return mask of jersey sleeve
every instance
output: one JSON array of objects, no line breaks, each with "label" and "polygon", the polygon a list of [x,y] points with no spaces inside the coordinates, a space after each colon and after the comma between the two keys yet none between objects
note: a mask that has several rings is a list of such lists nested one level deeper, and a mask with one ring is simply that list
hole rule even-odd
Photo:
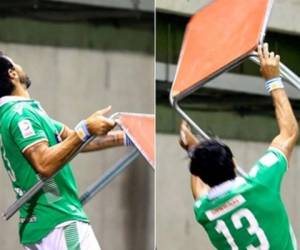
[{"label": "jersey sleeve", "polygon": [[60,136],[64,130],[65,126],[64,124],[60,122],[53,119],[52,120],[52,121],[56,129],[59,134]]},{"label": "jersey sleeve", "polygon": [[255,179],[262,184],[268,187],[277,192],[281,191],[280,190],[282,179],[286,171],[288,166],[288,162],[286,157],[279,149],[272,147],[270,147],[264,156],[260,158],[260,159],[256,164],[251,170],[249,174],[250,176],[251,177]]},{"label": "jersey sleeve", "polygon": [[27,111],[28,112],[24,112],[21,114],[16,114],[11,121],[10,128],[10,132],[14,140],[21,152],[24,152],[26,149],[35,144],[42,141],[48,141],[47,137],[42,127],[41,123],[35,115]]}]

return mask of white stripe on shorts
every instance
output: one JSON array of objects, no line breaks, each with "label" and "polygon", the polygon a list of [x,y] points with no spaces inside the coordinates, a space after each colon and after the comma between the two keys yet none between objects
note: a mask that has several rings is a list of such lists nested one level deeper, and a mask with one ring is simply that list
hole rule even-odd
[{"label": "white stripe on shorts", "polygon": [[78,221],[72,221],[69,223],[64,223],[58,226],[43,239],[39,242],[35,244],[29,245],[25,245],[24,248],[26,250],[82,250],[101,250],[101,249],[90,224]]}]

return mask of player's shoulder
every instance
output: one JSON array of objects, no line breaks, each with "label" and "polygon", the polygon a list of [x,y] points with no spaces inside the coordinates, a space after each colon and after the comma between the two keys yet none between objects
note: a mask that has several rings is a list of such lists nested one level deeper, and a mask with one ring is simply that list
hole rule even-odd
[{"label": "player's shoulder", "polygon": [[20,122],[29,120],[30,121],[35,120],[37,119],[37,115],[36,112],[32,106],[27,102],[18,102],[13,105],[12,105],[3,118],[5,120],[6,126],[9,128],[7,129],[15,128]]},{"label": "player's shoulder", "polygon": [[282,177],[283,175],[286,171],[288,167],[288,161],[284,153],[278,149],[274,147],[269,147],[267,151],[265,153],[255,164],[250,171],[248,175],[250,179],[260,179],[260,181],[274,182],[280,176]]},{"label": "player's shoulder", "polygon": [[277,164],[283,164],[287,166],[288,162],[288,161],[285,155],[280,149],[273,147],[269,147],[266,153],[259,159],[258,164],[263,165],[261,166],[269,168]]},{"label": "player's shoulder", "polygon": [[31,103],[25,102],[18,102],[12,106],[10,110],[12,120],[13,119],[20,119],[27,117],[27,118],[34,117],[36,112],[34,108],[29,104]]}]

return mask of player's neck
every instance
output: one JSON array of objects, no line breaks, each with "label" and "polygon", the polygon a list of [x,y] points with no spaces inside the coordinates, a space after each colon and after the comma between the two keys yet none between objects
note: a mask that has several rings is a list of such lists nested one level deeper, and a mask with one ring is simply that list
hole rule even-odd
[{"label": "player's neck", "polygon": [[24,88],[25,87],[18,85],[20,86],[16,86],[16,87],[13,91],[11,95],[13,96],[17,96],[26,98],[30,98],[30,96],[28,90]]}]

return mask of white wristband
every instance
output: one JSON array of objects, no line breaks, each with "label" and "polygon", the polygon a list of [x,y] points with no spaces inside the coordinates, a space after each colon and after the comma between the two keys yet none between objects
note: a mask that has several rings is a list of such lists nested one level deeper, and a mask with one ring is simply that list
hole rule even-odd
[{"label": "white wristband", "polygon": [[81,140],[85,142],[86,141],[89,139],[91,135],[90,134],[88,130],[87,125],[85,120],[80,121],[77,125],[76,124],[75,131]]},{"label": "white wristband", "polygon": [[283,88],[284,88],[284,87],[281,77],[278,77],[271,79],[265,82],[265,86],[266,90],[270,93],[272,91],[276,89]]}]

